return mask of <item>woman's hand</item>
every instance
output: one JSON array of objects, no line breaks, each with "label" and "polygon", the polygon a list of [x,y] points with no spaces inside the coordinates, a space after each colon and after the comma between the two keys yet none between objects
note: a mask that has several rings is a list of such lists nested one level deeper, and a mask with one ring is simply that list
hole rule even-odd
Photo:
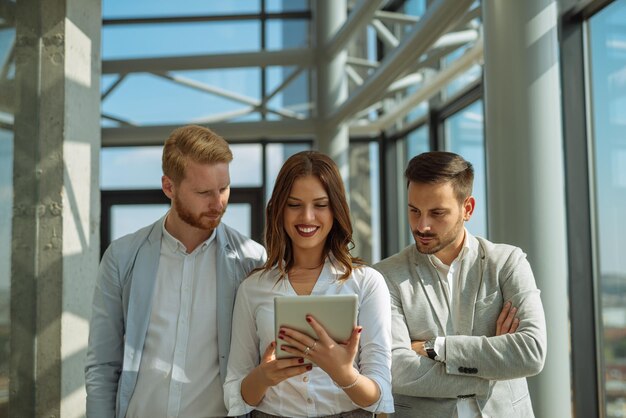
[{"label": "woman's hand", "polygon": [[279,338],[283,339],[289,346],[282,345],[282,349],[291,354],[301,357],[306,357],[315,363],[323,370],[340,386],[347,386],[354,382],[358,376],[358,372],[354,369],[353,365],[359,346],[360,335],[362,327],[358,326],[354,328],[350,339],[344,343],[335,342],[327,333],[323,327],[310,315],[305,318],[320,338],[317,341],[307,335],[292,329],[284,327],[279,330]]},{"label": "woman's hand", "polygon": [[291,377],[302,374],[312,369],[311,365],[303,365],[304,358],[275,359],[275,342],[271,342],[267,347],[262,357],[259,365],[250,372],[242,382],[241,389],[241,393],[244,401],[250,405],[258,405],[262,399],[267,389]]},{"label": "woman's hand", "polygon": [[304,358],[275,359],[275,342],[271,342],[267,347],[261,359],[259,366],[257,366],[261,380],[260,382],[265,386],[273,386],[291,377],[305,373],[311,369],[311,365],[304,365]]}]

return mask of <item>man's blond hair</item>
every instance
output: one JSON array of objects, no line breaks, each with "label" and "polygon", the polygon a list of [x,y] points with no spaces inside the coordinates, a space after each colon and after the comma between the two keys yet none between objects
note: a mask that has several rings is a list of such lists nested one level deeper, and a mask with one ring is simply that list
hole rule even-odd
[{"label": "man's blond hair", "polygon": [[162,167],[164,175],[170,178],[175,184],[179,184],[185,177],[185,171],[188,160],[203,164],[230,163],[234,158],[227,142],[219,135],[207,128],[195,125],[189,125],[178,128],[172,132],[166,141],[164,146],[162,160]]}]

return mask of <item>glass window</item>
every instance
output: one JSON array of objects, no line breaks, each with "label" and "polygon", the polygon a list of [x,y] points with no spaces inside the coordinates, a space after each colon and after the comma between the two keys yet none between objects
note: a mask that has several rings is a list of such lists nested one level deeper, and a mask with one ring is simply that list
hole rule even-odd
[{"label": "glass window", "polygon": [[[417,120],[426,116],[428,112],[428,102],[424,101],[414,108],[406,115],[405,119],[405,123],[409,123]],[[406,96],[410,95],[414,92],[418,90],[418,86],[412,86],[407,89]]]},{"label": "glass window", "polygon": [[285,161],[292,155],[298,152],[311,149],[310,145],[306,143],[295,143],[291,144],[268,144],[266,148],[266,176],[265,180],[266,188],[266,202],[270,199],[274,186],[276,178]]},{"label": "glass window", "polygon": [[[268,103],[268,108],[276,110],[283,109],[292,112],[296,112],[305,117],[309,116],[310,112],[309,93],[309,72],[304,70],[278,92]],[[295,67],[268,67],[266,71],[267,86],[266,95],[272,94],[280,85],[298,69]],[[281,115],[270,113],[267,119],[281,119]]]},{"label": "glass window", "polygon": [[472,234],[483,237],[487,237],[487,209],[486,172],[483,115],[483,102],[479,100],[450,117],[446,119],[444,123],[445,129],[446,149],[462,156],[473,165],[475,175],[473,189],[473,195],[477,201],[474,213],[470,221],[466,223],[466,227]]},{"label": "glass window", "polygon": [[272,50],[280,49],[301,48],[306,47],[310,45],[309,26],[309,21],[304,19],[271,19],[267,21],[267,49]]},{"label": "glass window", "polygon": [[300,11],[304,11],[309,10],[309,0],[266,0],[266,10],[269,12],[273,12],[277,13],[279,12]]},{"label": "glass window", "polygon": [[[163,216],[169,209],[170,205],[158,204],[138,204],[136,205],[113,205],[111,208],[111,241],[151,224]],[[222,219],[225,224],[234,228],[246,236],[250,237],[251,233],[251,205],[243,203],[230,203]]]},{"label": "glass window", "polygon": [[102,59],[114,59],[133,58],[226,53],[258,51],[261,47],[260,40],[261,26],[259,21],[246,21],[201,22],[107,25],[103,26]]},{"label": "glass window", "polygon": [[135,0],[131,1],[117,0],[103,0],[102,5],[102,13],[104,18],[151,17],[174,16],[203,15],[241,14],[246,13],[260,13],[260,0],[245,0],[213,2],[208,2],[205,0],[186,0],[181,2],[177,2],[168,0]]},{"label": "glass window", "polygon": [[402,11],[403,13],[415,16],[421,16],[426,12],[428,0],[408,0],[403,3]]},{"label": "glass window", "polygon": [[381,259],[381,250],[380,245],[381,233],[380,226],[381,222],[380,215],[380,179],[378,142],[354,143],[350,145],[349,154],[349,165],[350,173],[349,180],[350,208],[353,227],[353,238],[355,245],[353,255],[363,258],[367,263],[375,263]]},{"label": "glass window", "polygon": [[0,247],[0,412],[8,410],[9,360],[10,314],[10,294],[11,260],[12,224],[13,186],[13,132],[0,128],[0,242],[4,243]]},{"label": "glass window", "polygon": [[430,151],[429,138],[429,133],[427,125],[422,125],[422,126],[408,134],[406,140],[406,149],[407,147],[405,166],[409,161],[412,158],[422,153]]},{"label": "glass window", "polygon": [[121,147],[103,148],[101,151],[101,162],[100,166],[101,174],[101,189],[105,190],[128,189],[160,189],[162,172],[161,165],[162,147],[158,146],[150,147]]},{"label": "glass window", "polygon": [[626,223],[623,216],[626,205],[626,108],[626,0],[617,0],[589,19],[589,48],[592,113],[591,118],[594,158],[592,165],[594,169],[595,209],[597,228],[597,248],[599,276],[597,283],[601,314],[600,333],[603,360],[599,364],[605,368],[600,374],[603,378],[606,410],[606,417],[624,417],[626,413],[626,259],[623,254],[626,243]]},{"label": "glass window", "polygon": [[166,204],[139,204],[135,205],[115,205],[111,206],[111,241],[136,231],[151,224],[160,218],[168,211],[170,206]]},{"label": "glass window", "polygon": [[13,45],[15,40],[15,28],[10,27],[0,29],[0,73],[1,75],[5,65],[9,65],[9,60],[11,53],[13,49]]},{"label": "glass window", "polygon": [[[474,64],[466,71],[454,78],[445,88],[445,96],[450,97],[459,92],[469,85],[482,77],[482,65]],[[455,61],[464,55],[469,48],[469,46],[463,46],[445,57],[443,61],[443,66],[448,67]]]},{"label": "glass window", "polygon": [[424,152],[430,151],[428,125],[423,125],[408,134],[402,143],[404,154],[399,158],[398,163],[397,177],[398,197],[398,222],[399,230],[400,248],[403,248],[414,242],[408,221],[408,209],[406,179],[405,181],[404,172],[409,161],[414,157]]},{"label": "glass window", "polygon": [[[152,74],[140,73],[130,74],[106,97],[102,104],[102,112],[135,124],[157,125],[210,122],[220,115],[228,117],[235,112],[252,111],[252,104],[228,96],[229,93],[255,101],[260,102],[261,86],[261,71],[257,68],[228,69],[172,72],[174,76],[183,78],[179,83]],[[200,84],[199,88],[184,85],[187,81]],[[220,91],[203,91],[202,86]]]},{"label": "glass window", "polygon": [[234,144],[230,146],[233,153],[233,161],[230,165],[230,169],[231,187],[262,187],[262,146],[259,144]]},{"label": "glass window", "polygon": [[[148,147],[117,147],[103,148],[101,152],[101,189],[106,190],[141,189],[160,189],[162,173],[162,146],[150,146]],[[233,162],[230,166],[231,187],[260,187],[262,183],[262,147],[258,144],[234,144],[230,146],[233,153]]]}]

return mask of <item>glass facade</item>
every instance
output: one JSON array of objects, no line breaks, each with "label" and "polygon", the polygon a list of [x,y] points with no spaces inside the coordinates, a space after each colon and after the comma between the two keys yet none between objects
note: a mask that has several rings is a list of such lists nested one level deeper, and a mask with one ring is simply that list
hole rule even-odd
[{"label": "glass facade", "polygon": [[613,3],[592,17],[588,23],[588,33],[590,69],[591,118],[593,159],[593,187],[595,191],[595,202],[591,202],[595,210],[597,238],[597,288],[601,321],[598,325],[600,329],[601,366],[606,417],[626,417],[626,259],[623,254],[626,243],[626,224],[623,215],[626,202],[626,0],[620,0]]},{"label": "glass facade", "polygon": [[459,154],[474,166],[474,180],[473,195],[476,200],[475,211],[470,221],[466,223],[466,228],[474,235],[488,238],[487,223],[487,202],[485,148],[483,108],[482,100],[479,100],[446,119],[444,124],[445,130],[446,150]]},{"label": "glass facade", "polygon": [[370,263],[375,263],[381,259],[381,251],[380,244],[381,232],[380,227],[381,223],[380,216],[380,194],[378,185],[380,181],[378,158],[378,143],[355,143],[350,146],[349,165],[350,169],[349,182],[349,202],[353,227],[353,239],[355,247],[352,253]]},{"label": "glass facade", "polygon": [[410,132],[402,142],[403,154],[399,160],[398,169],[396,175],[398,179],[397,183],[399,200],[398,221],[399,230],[398,235],[400,240],[399,247],[403,248],[415,242],[408,222],[408,209],[406,181],[404,176],[404,172],[409,161],[414,157],[422,153],[430,151],[429,136],[429,128],[425,124]]},{"label": "glass facade", "polygon": [[[134,232],[141,228],[151,224],[163,216],[169,209],[169,205],[157,204],[139,204],[135,205],[113,205],[111,208],[111,232],[110,241],[114,240],[123,236]],[[222,219],[225,224],[234,228],[246,236],[250,237],[251,233],[251,206],[248,204],[234,203],[230,203]]]}]

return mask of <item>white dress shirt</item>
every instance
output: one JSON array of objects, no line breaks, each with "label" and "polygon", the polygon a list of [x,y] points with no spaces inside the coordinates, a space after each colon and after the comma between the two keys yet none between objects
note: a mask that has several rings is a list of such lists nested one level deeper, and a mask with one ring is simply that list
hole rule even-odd
[{"label": "white dress shirt", "polygon": [[[445,264],[434,255],[429,255],[429,259],[437,272],[440,280],[445,285],[443,288],[446,294],[449,310],[449,319],[451,322],[455,317],[453,313],[460,300],[460,294],[457,289],[461,288],[459,281],[461,278],[459,274],[462,262],[469,249],[467,238],[467,232],[466,230],[462,248],[458,255],[449,266]],[[477,402],[475,398],[457,398],[457,418],[475,418],[484,417],[481,413]],[[445,362],[445,337],[437,337],[435,343],[434,349],[437,354],[436,360]],[[456,328],[455,323],[452,328]]]},{"label": "white dress shirt", "polygon": [[187,253],[185,246],[165,230],[163,221],[163,235],[158,270],[153,297],[152,309],[136,385],[130,401],[126,418],[148,417],[155,418],[183,417],[187,418],[222,417],[227,414],[223,401],[223,391],[219,375],[217,332],[216,285],[216,253],[215,232],[191,253]]},{"label": "white dress shirt", "polygon": [[254,409],[270,414],[288,417],[311,417],[329,415],[361,408],[374,413],[393,413],[393,400],[391,392],[391,317],[389,292],[381,274],[369,267],[356,268],[344,283],[337,280],[343,272],[328,258],[311,293],[315,295],[357,294],[359,301],[358,324],[363,327],[358,355],[355,360],[355,368],[378,384],[381,394],[380,399],[368,407],[363,408],[353,403],[343,390],[337,387],[327,373],[317,366],[308,372],[288,379],[268,389],[260,404],[255,407],[246,404],[241,395],[241,382],[259,363],[260,357],[275,337],[274,326],[274,296],[297,296],[288,279],[279,280],[277,271],[257,272],[242,282],[238,292],[233,315],[233,330],[227,376],[224,387],[225,403],[231,416],[247,414]]}]

